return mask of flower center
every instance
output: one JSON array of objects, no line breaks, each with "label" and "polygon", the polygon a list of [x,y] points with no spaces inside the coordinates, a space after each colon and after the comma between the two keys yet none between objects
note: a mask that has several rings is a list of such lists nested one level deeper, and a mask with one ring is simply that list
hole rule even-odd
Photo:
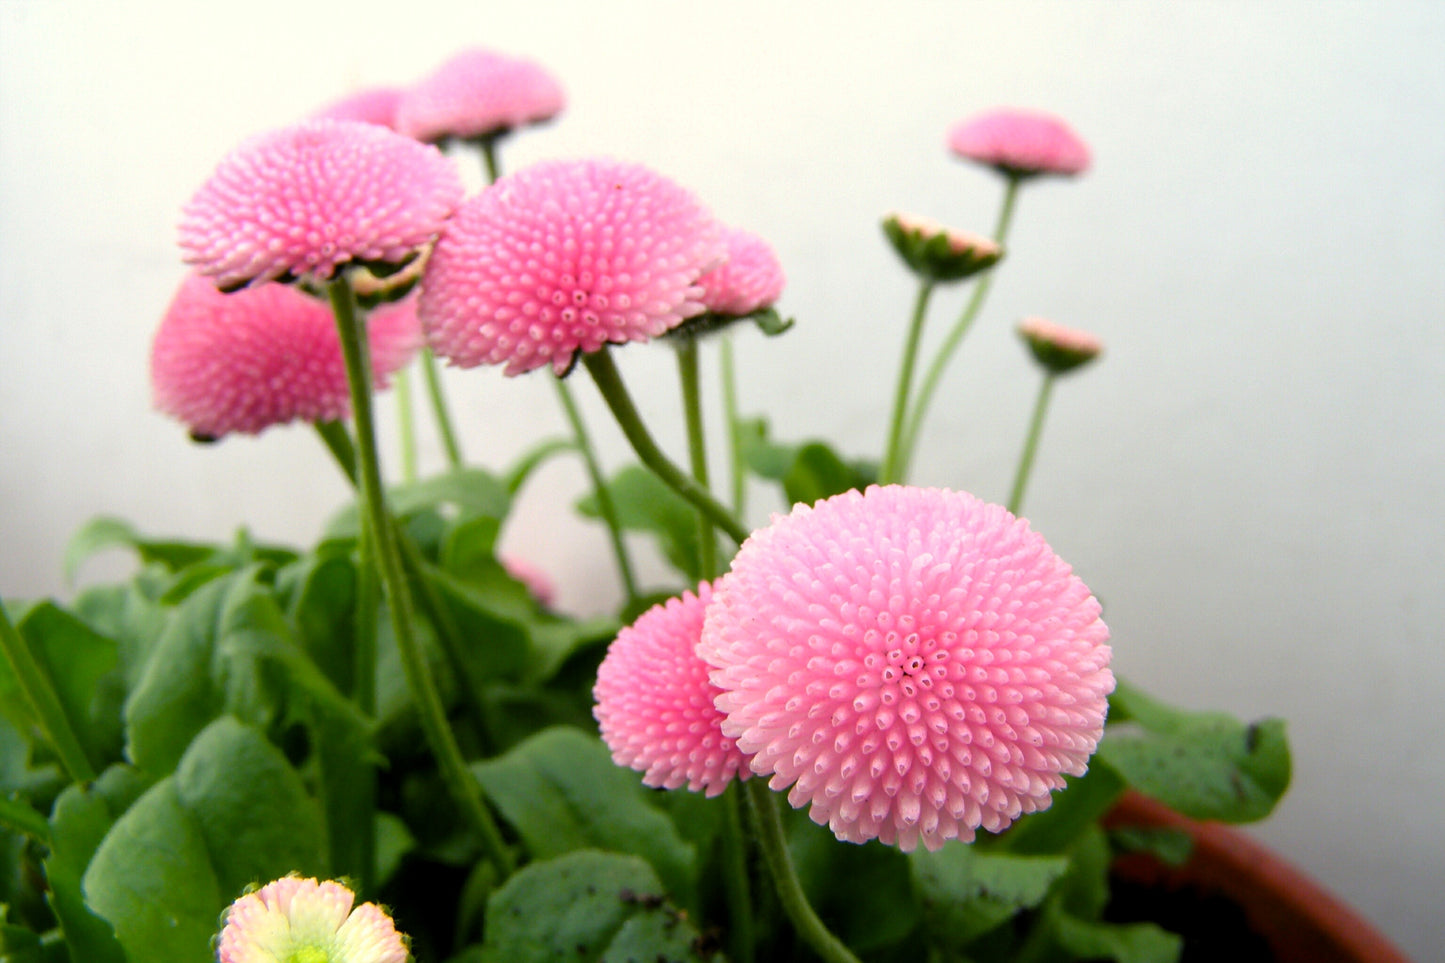
[{"label": "flower center", "polygon": [[327,950],[313,945],[294,948],[285,959],[284,963],[331,963],[331,957]]}]

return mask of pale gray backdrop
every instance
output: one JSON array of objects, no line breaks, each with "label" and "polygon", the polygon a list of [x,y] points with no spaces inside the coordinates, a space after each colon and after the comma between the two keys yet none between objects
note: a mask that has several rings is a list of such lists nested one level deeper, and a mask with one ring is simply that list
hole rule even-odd
[{"label": "pale gray backdrop", "polygon": [[[1445,749],[1438,734],[1445,675],[1441,485],[1445,455],[1445,4],[1398,2],[722,3],[192,3],[0,0],[0,594],[63,594],[59,557],[68,534],[94,513],[121,514],[149,533],[224,538],[243,520],[260,537],[308,541],[345,493],[310,433],[294,427],[201,450],[149,407],[146,362],[150,334],[182,272],[172,238],[179,207],[233,144],[361,85],[413,81],[463,44],[483,44],[542,60],[571,94],[565,118],[506,146],[504,164],[601,152],[648,163],[697,190],[722,217],[771,238],[791,278],[782,307],[799,325],[782,341],[740,338],[744,407],[771,410],[779,435],[832,437],[853,454],[876,452],[912,287],[880,239],[878,216],[899,207],[983,232],[991,226],[999,183],[945,155],[943,133],[954,120],[998,103],[1047,109],[1068,118],[1096,149],[1096,169],[1075,182],[1040,182],[1021,197],[1010,262],[929,427],[915,479],[1003,499],[1036,381],[1009,329],[1025,313],[1096,330],[1109,345],[1103,363],[1059,387],[1026,513],[1105,601],[1121,673],[1179,703],[1288,718],[1296,752],[1296,786],[1275,817],[1253,831],[1354,903],[1423,962],[1439,952]],[[595,612],[617,598],[600,535],[568,512],[583,480],[575,464],[554,463],[528,493],[504,544],[550,570],[567,608]],[[487,370],[447,378],[470,457],[496,468],[561,423],[542,375],[509,380]],[[620,359],[663,443],[679,452],[680,426],[670,357],[658,347],[629,347]],[[624,445],[587,383],[577,388],[610,465],[624,461]],[[935,335],[961,301],[948,292],[936,299]],[[125,570],[111,557],[86,569],[91,581]],[[425,435],[425,465],[440,465],[439,448]]]}]

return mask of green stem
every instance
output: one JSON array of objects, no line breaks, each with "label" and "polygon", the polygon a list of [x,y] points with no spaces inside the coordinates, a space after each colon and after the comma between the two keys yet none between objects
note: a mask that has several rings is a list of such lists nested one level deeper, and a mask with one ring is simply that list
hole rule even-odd
[{"label": "green stem", "polygon": [[667,459],[650,436],[625,387],[608,348],[604,347],[596,352],[584,354],[582,359],[627,439],[642,462],[673,490],[704,512],[710,520],[739,544],[748,537],[749,531],[704,489]]},{"label": "green stem", "polygon": [[[709,478],[700,391],[699,358],[697,339],[685,336],[677,339],[675,344],[684,411],[689,454],[689,462],[693,477],[702,489],[709,490]],[[717,575],[717,550],[716,535],[712,524],[705,513],[698,510],[699,566],[701,577],[710,580]]]},{"label": "green stem", "polygon": [[733,782],[721,797],[725,808],[725,828],[722,843],[724,849],[722,865],[724,892],[730,911],[729,943],[730,959],[736,963],[752,963],[754,956],[755,929],[752,906],[751,884],[748,869],[746,838],[743,834],[739,795],[742,790],[739,782]]},{"label": "green stem", "polygon": [[23,635],[11,622],[4,606],[0,602],[0,645],[23,698],[28,704],[40,729],[55,751],[63,768],[73,782],[86,783],[95,780],[96,774],[67,716],[50,678]]},{"label": "green stem", "polygon": [[746,486],[746,475],[744,463],[742,429],[737,399],[734,351],[732,337],[725,334],[720,340],[720,363],[724,411],[729,437],[729,452],[733,511],[736,516],[743,517],[745,512]]},{"label": "green stem", "polygon": [[827,963],[859,963],[858,959],[820,920],[806,897],[791,859],[774,795],[763,778],[752,778],[745,783],[748,798],[754,819],[758,844],[771,874],[781,903],[799,936]]},{"label": "green stem", "polygon": [[435,357],[429,349],[423,348],[420,353],[421,363],[435,420],[446,454],[449,466],[453,469],[462,468],[463,458],[453,426],[442,388],[440,375]]},{"label": "green stem", "polygon": [[500,176],[500,169],[496,146],[501,135],[494,134],[478,138],[486,173],[488,184],[494,184]]},{"label": "green stem", "polygon": [[364,333],[358,320],[354,293],[344,272],[328,283],[328,291],[345,360],[356,432],[362,497],[366,518],[374,538],[380,579],[386,595],[391,625],[424,734],[437,760],[441,776],[467,820],[478,830],[485,853],[506,877],[516,866],[495,822],[481,798],[479,785],[470,773],[448,724],[446,713],[414,629],[411,598],[395,539],[395,533],[384,499],[372,417],[370,369],[366,361]]},{"label": "green stem", "polygon": [[584,422],[568,385],[561,378],[553,378],[558,397],[574,435],[575,445],[581,456],[593,487],[600,513],[607,528],[629,607],[635,604],[640,598],[634,574],[626,548],[618,515]]},{"label": "green stem", "polygon": [[50,846],[50,827],[46,818],[23,800],[6,796],[0,796],[0,826],[5,826],[29,836],[44,845]]},{"label": "green stem", "polygon": [[[991,268],[980,276],[962,313],[930,364],[908,416],[900,457],[900,477],[906,476],[918,439],[920,429],[942,376],[985,302],[996,268]],[[1015,207],[1021,179],[1016,177],[1009,177],[993,235],[993,240],[1001,246],[1005,243]]]},{"label": "green stem", "polygon": [[1056,375],[1051,372],[1046,372],[1036,399],[1023,451],[1016,472],[1007,507],[1010,512],[1017,515],[1021,508],[1024,492],[1031,472],[1052,390]]},{"label": "green stem", "polygon": [[910,390],[928,304],[934,285],[933,279],[925,278],[920,282],[906,338],[898,376],[888,438],[885,445],[879,479],[881,484],[889,484],[903,481],[900,463],[901,451]]},{"label": "green stem", "polygon": [[407,482],[415,481],[417,477],[417,449],[415,431],[411,368],[403,367],[397,374],[394,387],[397,404],[397,413],[403,480]]}]

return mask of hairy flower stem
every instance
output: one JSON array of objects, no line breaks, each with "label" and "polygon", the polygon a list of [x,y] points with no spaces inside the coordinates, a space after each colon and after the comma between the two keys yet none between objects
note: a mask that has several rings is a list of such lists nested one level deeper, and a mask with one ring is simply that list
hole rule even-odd
[{"label": "hairy flower stem", "polygon": [[440,774],[467,821],[477,830],[484,852],[505,877],[516,867],[492,816],[481,799],[479,784],[471,775],[446,718],[446,712],[414,630],[411,595],[405,577],[391,519],[384,502],[372,411],[370,368],[366,358],[366,340],[357,313],[353,288],[343,271],[328,284],[328,294],[335,317],[346,366],[357,437],[357,457],[366,522],[374,536],[379,575],[388,603],[390,620],[407,679],[426,738],[438,763]]},{"label": "hairy flower stem", "polygon": [[731,513],[663,454],[649,434],[627,391],[608,349],[604,347],[600,351],[583,354],[582,359],[627,439],[642,462],[667,485],[706,514],[710,521],[725,532],[739,545],[750,533]]},{"label": "hairy flower stem", "polygon": [[630,610],[640,599],[632,566],[626,548],[618,515],[586,428],[569,386],[561,378],[553,378],[558,397],[573,433],[576,448],[581,456],[596,498],[599,512],[606,526]]},{"label": "hairy flower stem", "polygon": [[722,795],[721,801],[725,808],[725,827],[723,839],[723,886],[730,913],[729,942],[729,958],[736,963],[753,963],[755,956],[755,929],[752,905],[752,887],[749,874],[747,841],[742,828],[740,794],[742,790],[741,783],[734,781]]},{"label": "hairy flower stem", "polygon": [[755,826],[758,843],[768,867],[781,903],[799,936],[827,963],[860,963],[857,957],[822,923],[806,897],[788,851],[775,795],[768,787],[765,779],[755,778],[744,783]]},{"label": "hairy flower stem", "polygon": [[75,783],[87,783],[95,780],[96,774],[69,720],[51,679],[22,634],[11,622],[4,605],[0,602],[0,647],[22,696],[33,714],[34,720],[55,751],[64,770]]},{"label": "hairy flower stem", "polygon": [[923,278],[920,283],[905,342],[904,350],[900,365],[889,432],[885,446],[879,477],[880,484],[889,484],[901,481],[900,461],[905,422],[913,374],[925,320],[928,302],[934,287],[934,281],[930,278]]},{"label": "hairy flower stem", "polygon": [[397,403],[398,428],[403,481],[410,482],[417,479],[417,453],[411,371],[410,367],[405,367],[397,372],[394,386]]},{"label": "hairy flower stem", "polygon": [[[675,345],[683,403],[691,471],[694,479],[703,490],[709,490],[709,477],[700,392],[698,346],[696,338],[683,336],[677,340]],[[716,536],[713,525],[705,513],[698,510],[698,548],[699,570],[702,578],[710,580],[716,576],[718,567]]]},{"label": "hairy flower stem", "polygon": [[720,371],[725,419],[728,427],[732,501],[732,508],[735,515],[741,518],[745,511],[746,489],[746,478],[743,449],[742,426],[738,408],[733,340],[729,334],[724,334],[720,340]]},{"label": "hairy flower stem", "polygon": [[[897,476],[900,481],[906,479],[921,427],[942,376],[985,302],[996,268],[991,268],[978,278],[971,296],[959,318],[934,357],[922,381],[908,416],[900,452]],[[992,239],[1002,248],[1011,223],[1021,179],[1009,176]]]},{"label": "hairy flower stem", "polygon": [[1017,515],[1021,508],[1024,493],[1031,472],[1052,390],[1056,375],[1052,372],[1046,372],[1037,396],[1024,446],[1016,472],[1007,507],[1010,513]]},{"label": "hairy flower stem", "polygon": [[445,450],[449,467],[455,470],[463,466],[463,457],[456,436],[442,389],[440,375],[434,354],[425,346],[419,353],[420,359],[437,428]]}]

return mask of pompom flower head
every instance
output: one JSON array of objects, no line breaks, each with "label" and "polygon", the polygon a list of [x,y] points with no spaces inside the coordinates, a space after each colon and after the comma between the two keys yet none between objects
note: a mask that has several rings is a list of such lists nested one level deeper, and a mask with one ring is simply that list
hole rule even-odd
[{"label": "pompom flower head", "polygon": [[1045,809],[1067,774],[1082,774],[1101,735],[1113,679],[1099,605],[1084,585],[1025,521],[965,493],[897,486],[875,487],[796,508],[746,540],[709,605],[699,655],[711,666],[724,733],[735,738],[757,774],[771,774],[770,787],[789,790],[789,801],[846,841],[880,840],[907,850],[973,838],[978,827],[997,833],[1021,814]]},{"label": "pompom flower head", "polygon": [[[335,325],[328,305],[289,286],[271,283],[228,294],[221,293],[205,278],[191,274],[180,286],[165,314],[151,345],[151,377],[156,407],[186,424],[197,439],[215,439],[234,432],[253,435],[272,425],[298,420],[323,421],[346,417],[350,407],[344,362]],[[419,346],[420,338],[414,308],[399,306],[373,314],[367,326],[376,386],[384,388],[388,375],[403,366]]]},{"label": "pompom flower head", "polygon": [[695,594],[687,592],[649,610],[618,634],[599,668],[596,686],[594,714],[616,764],[642,771],[645,785],[673,789],[683,785],[712,797],[722,792],[733,778],[749,778],[747,758],[720,728],[722,716],[713,703],[719,692],[708,680],[709,669],[695,651],[703,630],[704,609],[712,597],[712,586],[704,581]]},{"label": "pompom flower head", "polygon": [[226,912],[224,925],[217,942],[217,963],[405,963],[411,958],[404,939],[386,913],[370,902],[353,907],[355,895],[341,883],[289,876],[270,883],[236,900]]},{"label": "pompom flower head", "polygon": [[1089,332],[1064,326],[1041,317],[1026,317],[1019,323],[1017,331],[1028,347],[1035,360],[1048,371],[1054,374],[1062,374],[1073,370],[1095,359],[1102,351],[1103,347],[1098,337]]},{"label": "pompom flower head", "polygon": [[315,119],[329,119],[364,122],[396,130],[397,111],[404,91],[398,87],[383,86],[363,89],[329,103],[311,116]]},{"label": "pompom flower head", "polygon": [[743,229],[727,228],[722,231],[726,251],[726,261],[703,276],[700,283],[704,289],[702,301],[709,313],[723,316],[742,317],[771,306],[781,296],[785,283],[785,274],[771,245],[757,235]]},{"label": "pompom flower head", "polygon": [[544,162],[508,176],[462,204],[433,249],[422,282],[420,316],[430,347],[455,365],[504,364],[510,376],[550,364],[558,374],[568,371],[578,352],[595,352],[605,344],[653,339],[704,309],[699,278],[724,257],[717,226],[706,208],[688,191],[643,166],[609,160]]},{"label": "pompom flower head", "polygon": [[338,267],[352,260],[377,264],[403,264],[434,238],[460,200],[464,189],[453,164],[435,149],[376,125],[357,121],[318,119],[257,136],[228,155],[185,206],[179,234],[185,260],[224,290],[290,275],[328,279]]},{"label": "pompom flower head", "polygon": [[470,139],[495,135],[519,126],[546,121],[562,111],[566,100],[564,91],[553,76],[534,62],[482,49],[473,49],[457,54],[426,79],[407,91],[398,107],[397,130],[422,141],[435,142],[451,137]]},{"label": "pompom flower head", "polygon": [[937,282],[950,282],[964,279],[997,263],[1004,254],[998,243],[982,236],[948,228],[931,218],[903,213],[891,213],[883,221],[883,231],[902,260],[917,274]]},{"label": "pompom flower head", "polygon": [[1017,178],[1043,174],[1070,176],[1085,172],[1090,164],[1090,150],[1080,137],[1063,121],[1048,114],[1019,110],[1002,109],[980,115],[957,124],[948,133],[948,146],[956,155],[995,168],[1007,176]]}]

